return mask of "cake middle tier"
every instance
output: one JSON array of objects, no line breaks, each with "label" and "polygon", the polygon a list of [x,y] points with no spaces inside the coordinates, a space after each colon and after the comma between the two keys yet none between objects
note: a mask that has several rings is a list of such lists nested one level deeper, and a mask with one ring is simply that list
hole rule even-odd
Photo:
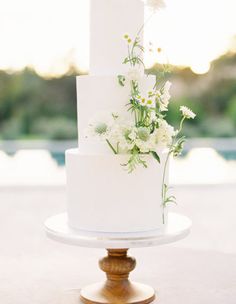
[{"label": "cake middle tier", "polygon": [[[124,87],[119,84],[117,76],[86,76],[77,76],[77,102],[78,120],[79,142],[80,152],[89,154],[106,153],[112,153],[108,147],[108,146],[101,142],[89,138],[85,138],[85,133],[90,121],[101,113],[119,113],[126,116],[132,121],[131,113],[128,110],[128,104],[130,100],[130,96],[131,92],[130,87],[130,82],[127,78]],[[139,82],[140,84],[140,93],[141,95],[153,89],[155,82],[155,76],[148,76],[144,75]]]},{"label": "cake middle tier", "polygon": [[137,167],[130,175],[121,164],[127,162],[129,155],[85,155],[80,153],[78,149],[66,150],[67,195],[69,225],[73,228],[86,231],[109,232],[123,233],[126,232],[142,232],[164,228],[163,219],[162,196],[162,181],[166,154],[160,153],[161,164],[159,164],[152,156],[144,156],[148,166],[147,168]]}]

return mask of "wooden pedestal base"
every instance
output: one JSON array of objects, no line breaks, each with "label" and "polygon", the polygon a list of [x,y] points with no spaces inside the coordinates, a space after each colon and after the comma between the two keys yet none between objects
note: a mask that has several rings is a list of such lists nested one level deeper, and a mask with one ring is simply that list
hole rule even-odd
[{"label": "wooden pedestal base", "polygon": [[107,249],[108,253],[108,256],[100,260],[99,263],[100,268],[106,273],[107,279],[104,283],[99,283],[88,286],[82,289],[80,295],[82,302],[86,304],[147,304],[152,302],[155,298],[155,292],[153,288],[142,284],[129,281],[128,277],[130,272],[135,268],[136,262],[134,258],[127,256],[128,249]]}]

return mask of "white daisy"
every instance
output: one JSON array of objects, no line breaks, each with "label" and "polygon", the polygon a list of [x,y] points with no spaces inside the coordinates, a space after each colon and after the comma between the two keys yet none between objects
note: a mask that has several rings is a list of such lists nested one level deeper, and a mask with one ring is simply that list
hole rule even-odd
[{"label": "white daisy", "polygon": [[163,88],[163,92],[160,98],[161,98],[160,109],[160,111],[167,111],[168,109],[169,101],[171,97],[170,92],[169,93],[170,89],[170,88],[172,84],[171,82],[167,81],[164,86]]},{"label": "white daisy", "polygon": [[132,40],[129,35],[130,34],[126,33],[123,35],[123,39],[129,44],[133,41]]},{"label": "white daisy", "polygon": [[196,116],[196,114],[191,110],[187,107],[185,106],[181,106],[180,108],[180,112],[181,111],[183,116],[188,119],[194,119]]},{"label": "white daisy", "polygon": [[156,106],[155,100],[151,99],[153,98],[148,98],[146,102],[146,106],[150,108],[155,108]]},{"label": "white daisy", "polygon": [[140,81],[141,77],[141,73],[139,69],[134,67],[132,67],[132,69],[131,67],[127,73],[127,79],[131,81]]},{"label": "white daisy", "polygon": [[123,38],[126,42],[130,37],[128,33],[127,33],[126,32],[123,36]]},{"label": "white daisy", "polygon": [[162,0],[144,0],[146,6],[152,10],[154,11],[154,12],[166,7],[166,5],[164,1]]},{"label": "white daisy", "polygon": [[141,96],[138,96],[137,99],[139,103],[143,106],[145,106],[149,108],[155,108],[156,106],[155,100],[154,100],[153,96],[151,97],[146,98]]},{"label": "white daisy", "polygon": [[155,130],[155,137],[157,146],[160,147],[164,148],[169,146],[172,142],[172,138],[175,134],[176,133],[173,127],[166,122],[165,120],[161,119],[158,120],[159,128]]},{"label": "white daisy", "polygon": [[139,103],[143,106],[146,106],[146,98],[139,96],[137,96],[137,99]]},{"label": "white daisy", "polygon": [[151,123],[152,122],[158,121],[157,120],[156,112],[155,111],[151,111],[150,116]]}]

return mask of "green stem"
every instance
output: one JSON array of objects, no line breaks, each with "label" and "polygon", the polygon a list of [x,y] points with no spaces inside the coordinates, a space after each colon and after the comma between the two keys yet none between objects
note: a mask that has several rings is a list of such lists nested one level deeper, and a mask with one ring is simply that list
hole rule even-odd
[{"label": "green stem", "polygon": [[138,122],[136,110],[135,108],[134,112],[135,122],[135,126],[137,126],[137,122]]},{"label": "green stem", "polygon": [[165,161],[163,174],[162,183],[162,207],[163,211],[162,211],[163,213],[162,214],[163,224],[165,224],[164,210],[166,206],[165,205],[165,195],[164,190],[165,186],[166,172],[167,166],[171,153],[170,151],[169,151]]},{"label": "green stem", "polygon": [[[146,25],[150,20],[154,14],[154,13],[149,16],[149,17],[143,24],[136,35],[133,43],[131,49],[130,48],[128,44],[128,56],[131,67],[134,67],[136,62],[134,60],[134,50],[137,45],[137,38],[138,38],[140,34],[143,30]],[[144,67],[145,69],[145,66]]]},{"label": "green stem", "polygon": [[135,40],[132,46],[131,51],[131,61],[132,59],[131,65],[134,66],[135,66],[135,63],[133,62],[134,56],[134,49],[136,41],[137,40]]},{"label": "green stem", "polygon": [[164,210],[166,206],[165,205],[165,196],[164,189],[165,185],[166,173],[167,166],[170,156],[172,152],[172,148],[175,143],[177,137],[181,132],[183,128],[183,123],[185,119],[185,117],[184,116],[181,120],[178,132],[176,133],[174,138],[173,138],[171,146],[169,151],[164,165],[164,169],[162,183],[162,202],[163,214],[162,216],[163,220],[163,224],[165,223],[164,214]]},{"label": "green stem", "polygon": [[163,174],[162,183],[162,193],[163,205],[165,205],[164,196],[164,188],[166,176],[166,172],[167,166],[171,153],[172,152],[168,152],[168,154],[165,161]]},{"label": "green stem", "polygon": [[114,154],[118,154],[118,153],[109,141],[107,138],[106,141],[107,143],[114,153]]},{"label": "green stem", "polygon": [[119,153],[119,142],[117,142],[117,151],[116,149],[118,155]]},{"label": "green stem", "polygon": [[134,96],[135,96],[135,84],[133,80],[131,80],[131,85],[130,83],[131,87],[131,95]]},{"label": "green stem", "polygon": [[181,120],[178,132],[176,133],[172,141],[172,143],[170,147],[170,148],[174,146],[177,136],[180,134],[183,128],[183,123],[185,119],[185,118],[184,116]]},{"label": "green stem", "polygon": [[175,143],[177,137],[180,133],[181,132],[183,127],[183,123],[185,119],[185,118],[184,116],[181,120],[179,130],[175,135],[175,136],[172,141],[172,143],[170,147],[170,151],[169,151],[165,162],[163,175],[162,184],[162,192],[163,206],[164,204],[164,188],[165,180],[167,165],[168,162],[171,154],[172,153],[171,150],[173,149],[171,149]]},{"label": "green stem", "polygon": [[180,127],[178,133],[178,134],[182,131],[183,127],[183,123],[185,119],[185,117],[183,117],[180,123]]},{"label": "green stem", "polygon": [[131,67],[132,67],[132,62],[131,57],[129,44],[128,46],[128,56]]},{"label": "green stem", "polygon": [[151,19],[155,13],[152,13],[148,18],[143,24],[136,35],[136,39],[138,37],[143,30],[144,28]]}]

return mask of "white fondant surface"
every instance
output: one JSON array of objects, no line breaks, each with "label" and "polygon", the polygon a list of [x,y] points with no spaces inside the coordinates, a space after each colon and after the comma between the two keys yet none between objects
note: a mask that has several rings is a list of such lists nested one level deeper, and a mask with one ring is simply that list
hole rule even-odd
[{"label": "white fondant surface", "polygon": [[139,167],[130,174],[120,165],[127,162],[129,155],[86,155],[80,154],[78,149],[66,150],[67,189],[69,226],[81,230],[107,232],[132,232],[145,231],[163,228],[161,190],[164,162],[166,154],[161,154],[161,165],[151,156],[146,156],[148,168]]},{"label": "white fondant surface", "polygon": [[184,238],[189,234],[192,223],[191,223],[190,219],[185,216],[173,213],[169,213],[168,218],[168,224],[163,232],[158,231],[149,231],[145,233],[129,233],[121,235],[120,234],[108,233],[107,234],[96,232],[91,233],[83,231],[73,230],[68,224],[67,213],[63,213],[49,218],[45,223],[46,232],[49,237],[57,241],[72,245],[95,248],[130,248],[149,247],[161,245],[177,241]]},{"label": "white fondant surface", "polygon": [[[128,112],[128,107],[126,106],[129,102],[130,94],[130,85],[128,82],[123,88],[118,82],[117,76],[77,76],[77,98],[78,118],[79,144],[80,152],[89,154],[106,153],[112,153],[108,147],[94,138],[85,138],[85,132],[91,119],[100,113],[109,113],[116,112],[131,116]],[[153,76],[148,77],[144,75],[140,84],[140,88],[141,92],[146,92],[152,89],[155,83],[155,77]]]},{"label": "white fondant surface", "polygon": [[[120,155],[115,156],[106,143],[98,141],[94,138],[85,138],[85,132],[91,119],[99,113],[104,112],[110,113],[115,112],[122,115],[128,116],[128,121],[133,120],[127,106],[130,99],[130,80],[126,77],[125,87],[119,85],[117,75],[126,73],[129,66],[122,64],[124,58],[127,54],[127,42],[123,41],[122,36],[127,32],[131,38],[135,38],[144,21],[144,5],[142,0],[91,0],[91,18],[90,75],[77,77],[77,96],[79,140],[79,149],[67,150],[66,155],[68,209],[68,222],[70,226],[76,229],[88,231],[111,232],[139,232],[164,229],[161,192],[165,154],[161,155],[161,165],[152,157],[148,156],[148,169],[138,167],[131,175],[120,165],[128,162],[128,156]],[[139,82],[139,89],[141,95],[153,89],[155,82],[154,76],[148,78],[141,72],[143,76]],[[142,33],[140,33],[141,42],[142,44]]]},{"label": "white fondant surface", "polygon": [[[127,43],[123,39],[124,34],[128,33],[132,38],[136,38],[137,33],[144,21],[144,3],[140,0],[91,0],[90,27],[90,75],[110,75],[123,73],[127,70],[128,66],[121,63],[127,55]],[[142,35],[139,36],[142,40]]]}]

